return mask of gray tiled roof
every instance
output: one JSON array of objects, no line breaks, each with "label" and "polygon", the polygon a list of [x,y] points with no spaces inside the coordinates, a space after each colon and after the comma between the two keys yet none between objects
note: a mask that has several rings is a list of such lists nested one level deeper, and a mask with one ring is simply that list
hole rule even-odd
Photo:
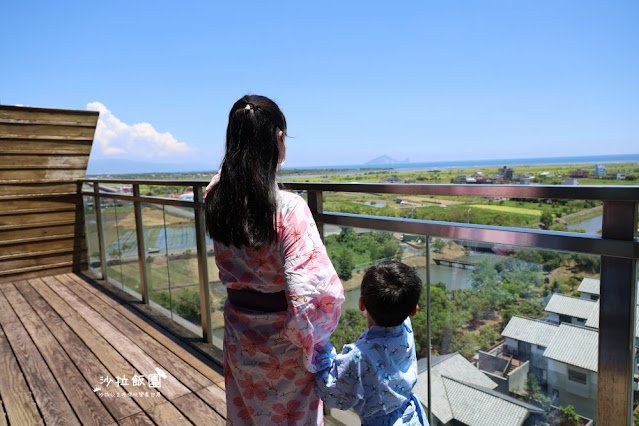
[{"label": "gray tiled roof", "polygon": [[598,331],[589,328],[562,323],[545,351],[544,356],[550,359],[596,372],[598,359]]},{"label": "gray tiled roof", "polygon": [[506,396],[494,391],[443,376],[442,378],[452,411],[455,419],[469,426],[519,426],[523,424],[530,412],[543,413],[541,409]]},{"label": "gray tiled roof", "polygon": [[560,294],[553,294],[545,309],[548,312],[575,317],[580,319],[587,320],[592,312],[596,302],[591,300],[568,296]]},{"label": "gray tiled roof", "polygon": [[599,328],[599,321],[600,305],[600,301],[598,300],[593,308],[593,309],[585,324],[588,327]]},{"label": "gray tiled roof", "polygon": [[501,334],[505,337],[545,347],[547,347],[558,328],[557,325],[545,322],[518,316],[513,316]]},{"label": "gray tiled roof", "polygon": [[[590,327],[598,329],[599,327],[600,305],[600,301],[598,300],[594,308],[585,325],[588,327]],[[636,319],[635,337],[639,339],[639,318]]]},{"label": "gray tiled roof", "polygon": [[[453,419],[453,414],[444,385],[442,376],[444,376],[481,386],[490,389],[496,388],[497,384],[491,380],[462,356],[457,353],[446,358],[432,366],[431,380],[432,400],[432,412],[442,423],[446,423]],[[419,378],[413,391],[425,406],[428,400],[427,375],[427,370],[419,374]]]},{"label": "gray tiled roof", "polygon": [[578,288],[579,293],[580,292],[599,295],[600,293],[600,280],[598,279],[585,277]]}]

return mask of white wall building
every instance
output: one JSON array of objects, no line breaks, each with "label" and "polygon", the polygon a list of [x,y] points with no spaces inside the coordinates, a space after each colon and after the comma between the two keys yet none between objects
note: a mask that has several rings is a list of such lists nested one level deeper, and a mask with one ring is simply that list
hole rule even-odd
[{"label": "white wall building", "polygon": [[569,323],[577,325],[585,325],[595,306],[595,301],[582,298],[568,296],[556,293],[552,295],[545,309],[548,313],[548,317],[551,322],[558,323]]},{"label": "white wall building", "polygon": [[586,277],[582,281],[578,289],[580,293],[580,297],[586,299],[595,301],[599,299],[600,293],[600,280],[598,279]]},{"label": "white wall building", "polygon": [[[544,412],[539,408],[502,394],[496,391],[497,384],[491,380],[462,356],[456,353],[435,357],[432,361],[431,385],[432,395],[432,412],[435,418],[431,426],[464,424],[470,426],[519,426],[524,424],[531,414],[540,414]],[[418,361],[419,377],[414,392],[425,407],[428,400],[427,364],[424,359]]]},{"label": "white wall building", "polygon": [[546,385],[547,381],[548,360],[544,355],[544,353],[560,326],[546,322],[518,316],[513,316],[501,334],[505,338],[504,349],[504,354],[514,355],[518,360],[530,362],[529,369],[530,373],[533,374],[541,385]]},{"label": "white wall building", "polygon": [[565,406],[572,403],[578,413],[587,417],[596,418],[597,410],[597,377],[598,355],[598,331],[588,328],[562,323],[555,334],[544,354],[548,361],[548,394],[556,406]]}]

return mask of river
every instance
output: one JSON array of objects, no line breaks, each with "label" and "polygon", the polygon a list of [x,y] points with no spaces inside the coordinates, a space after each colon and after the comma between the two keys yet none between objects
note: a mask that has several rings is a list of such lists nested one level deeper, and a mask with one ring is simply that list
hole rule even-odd
[{"label": "river", "polygon": [[582,229],[586,231],[586,233],[595,234],[602,230],[602,215],[594,217],[577,222],[567,225],[568,230]]},{"label": "river", "polygon": [[[472,275],[472,270],[458,267],[452,267],[433,264],[430,267],[430,280],[431,284],[435,284],[439,282],[445,283],[448,290],[454,290],[466,288],[470,288]],[[347,309],[358,309],[358,302],[360,295],[360,288],[345,291],[345,301],[342,308],[343,312]],[[479,254],[472,253],[468,256],[462,259],[474,262],[484,259],[499,260],[501,256],[483,253]],[[426,273],[423,267],[419,268],[420,279],[426,284]]]}]

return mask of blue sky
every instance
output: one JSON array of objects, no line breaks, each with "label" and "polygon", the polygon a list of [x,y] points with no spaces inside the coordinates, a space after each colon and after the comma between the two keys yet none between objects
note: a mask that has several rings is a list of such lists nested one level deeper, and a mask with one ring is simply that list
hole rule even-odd
[{"label": "blue sky", "polygon": [[96,136],[92,158],[208,164],[214,169],[221,159],[228,110],[236,99],[247,93],[267,94],[279,103],[289,121],[288,167],[363,163],[382,154],[415,162],[432,161],[639,153],[639,1],[552,1],[262,2],[247,0],[240,2],[124,2],[5,2],[0,17],[0,103],[46,107],[102,110],[104,120]]}]

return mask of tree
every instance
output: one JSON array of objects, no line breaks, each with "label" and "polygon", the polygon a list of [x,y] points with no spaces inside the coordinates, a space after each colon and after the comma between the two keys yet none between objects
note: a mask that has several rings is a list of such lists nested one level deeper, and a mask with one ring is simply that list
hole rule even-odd
[{"label": "tree", "polygon": [[340,279],[347,281],[352,278],[352,271],[354,267],[352,252],[348,249],[344,248],[342,251],[338,259],[337,273]]},{"label": "tree", "polygon": [[197,323],[201,321],[200,306],[200,296],[199,289],[195,288],[182,288],[175,295],[173,302],[175,312],[180,316],[192,322]]},{"label": "tree", "polygon": [[357,235],[353,229],[354,228],[346,227],[342,227],[340,233],[338,236],[336,240],[340,243],[346,243],[350,241],[356,237]]},{"label": "tree", "polygon": [[580,421],[580,417],[576,413],[573,405],[568,405],[565,407],[559,407],[560,417],[560,421],[559,426],[578,426]]},{"label": "tree", "polygon": [[544,227],[544,228],[548,229],[553,223],[553,217],[551,212],[549,211],[543,211],[540,218],[540,221]]},{"label": "tree", "polygon": [[434,251],[438,253],[442,253],[441,252],[444,248],[446,245],[446,243],[441,239],[434,239],[432,242],[432,246]]},{"label": "tree", "polygon": [[[452,343],[456,336],[461,334],[461,328],[462,324],[470,320],[470,316],[465,312],[457,310],[450,300],[447,294],[445,284],[440,282],[431,286],[431,302],[430,306],[431,312],[431,328],[432,350],[436,353],[447,353],[451,351]],[[423,287],[419,303],[420,308],[415,316],[411,320],[413,327],[416,345],[416,351],[421,356],[429,356],[426,352],[427,342],[426,322],[427,310],[426,289]]]},{"label": "tree", "polygon": [[551,407],[551,400],[546,396],[542,393],[541,388],[538,383],[537,378],[532,374],[528,374],[526,384],[526,392],[530,400],[539,404],[547,413]]},{"label": "tree", "polygon": [[335,331],[331,336],[330,341],[336,349],[338,353],[342,351],[343,346],[346,344],[355,342],[366,329],[368,327],[366,319],[362,313],[355,309],[347,309],[343,314]]}]

